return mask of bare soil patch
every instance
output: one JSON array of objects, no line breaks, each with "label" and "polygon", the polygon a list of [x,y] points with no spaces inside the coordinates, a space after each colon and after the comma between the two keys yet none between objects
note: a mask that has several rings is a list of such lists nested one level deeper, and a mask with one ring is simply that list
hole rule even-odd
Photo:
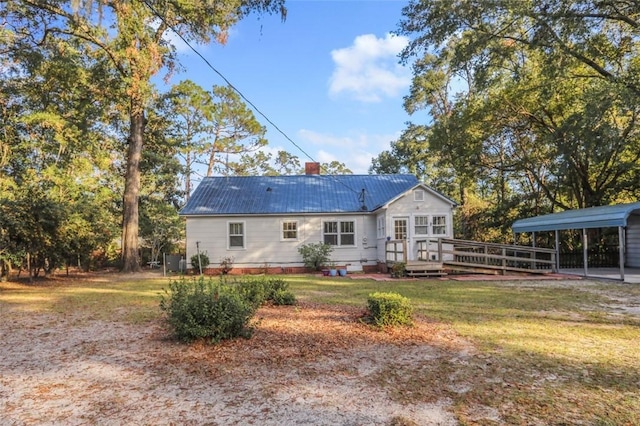
[{"label": "bare soil patch", "polygon": [[415,328],[384,332],[376,331],[357,320],[363,313],[357,309],[328,307],[303,303],[295,307],[266,307],[259,310],[257,328],[253,338],[230,341],[215,346],[200,344],[185,345],[168,339],[168,332],[160,322],[134,325],[118,321],[96,321],[85,315],[26,312],[4,308],[0,328],[3,350],[0,359],[0,423],[14,425],[81,424],[292,425],[456,425],[448,400],[434,394],[419,403],[406,404],[383,385],[381,373],[401,364],[424,368],[442,358],[465,358],[474,349],[444,325],[421,320]]}]

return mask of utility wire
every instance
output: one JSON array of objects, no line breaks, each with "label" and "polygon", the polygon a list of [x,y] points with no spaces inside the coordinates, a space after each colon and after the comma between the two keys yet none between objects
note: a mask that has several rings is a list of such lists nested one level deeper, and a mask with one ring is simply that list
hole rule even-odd
[{"label": "utility wire", "polygon": [[[301,152],[312,161],[320,164],[303,149],[272,121],[237,88],[219,71],[197,50],[190,44],[188,40],[184,37],[170,25],[158,11],[146,0],[140,0],[143,4],[147,6],[156,17],[162,21],[164,25],[180,38],[196,55],[204,61],[207,66],[223,79],[226,84],[231,88],[261,116]],[[335,178],[332,174],[327,176],[333,176],[335,180],[356,194],[360,194],[360,192],[355,190],[340,180]]]}]

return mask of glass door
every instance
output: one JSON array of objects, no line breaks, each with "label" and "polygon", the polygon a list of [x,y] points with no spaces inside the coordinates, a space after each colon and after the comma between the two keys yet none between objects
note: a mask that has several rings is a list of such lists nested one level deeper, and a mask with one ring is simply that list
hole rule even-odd
[{"label": "glass door", "polygon": [[394,220],[394,240],[406,240],[408,236],[408,218],[398,218]]}]

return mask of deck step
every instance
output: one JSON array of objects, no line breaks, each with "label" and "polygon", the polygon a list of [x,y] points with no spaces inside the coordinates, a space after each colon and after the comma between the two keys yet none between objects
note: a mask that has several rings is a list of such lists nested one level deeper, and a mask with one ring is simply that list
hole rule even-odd
[{"label": "deck step", "polygon": [[407,276],[414,277],[438,277],[447,276],[447,273],[443,271],[430,271],[428,272],[424,271],[422,272],[418,271],[416,272],[409,272],[408,271]]},{"label": "deck step", "polygon": [[442,262],[422,261],[412,261],[407,263],[405,267],[406,274],[411,277],[430,277],[445,276],[448,274],[444,271]]}]

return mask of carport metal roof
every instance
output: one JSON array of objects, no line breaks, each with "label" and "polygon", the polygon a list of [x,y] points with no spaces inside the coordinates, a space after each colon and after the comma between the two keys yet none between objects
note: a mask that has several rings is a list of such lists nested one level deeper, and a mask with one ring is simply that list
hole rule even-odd
[{"label": "carport metal roof", "polygon": [[637,214],[640,214],[640,202],[633,203],[604,206],[573,210],[569,210],[562,212],[518,220],[513,223],[512,227],[513,233],[519,233],[576,229],[602,228],[611,227],[625,227],[629,216],[637,210]]}]

